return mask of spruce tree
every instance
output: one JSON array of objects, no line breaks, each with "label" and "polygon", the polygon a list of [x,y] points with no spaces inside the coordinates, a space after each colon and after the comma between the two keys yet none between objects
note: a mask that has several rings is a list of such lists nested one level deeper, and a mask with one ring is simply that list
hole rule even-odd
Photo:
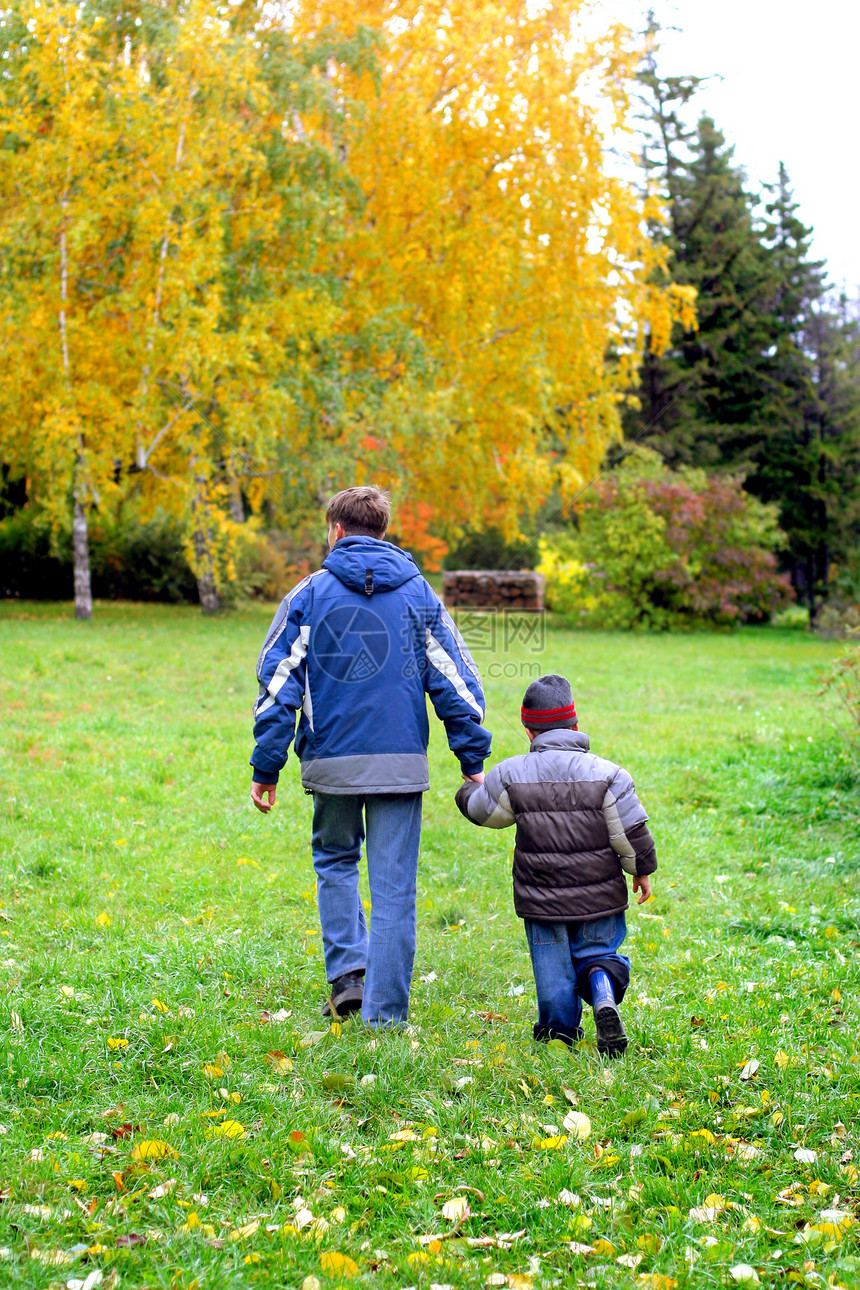
[{"label": "spruce tree", "polygon": [[733,164],[733,151],[710,118],[702,117],[691,140],[674,121],[674,139],[661,128],[666,119],[664,102],[654,112],[660,123],[659,137],[664,147],[662,165],[670,222],[665,234],[671,255],[670,272],[674,280],[697,288],[698,329],[683,333],[678,328],[665,355],[646,354],[641,370],[640,411],[627,417],[627,433],[658,448],[669,462],[718,467],[728,455],[735,461],[752,461],[754,445],[747,428],[762,415],[770,393],[766,371],[768,353],[776,342],[777,327],[771,312],[776,270],[756,228],[753,199],[746,189],[742,171]]},{"label": "spruce tree", "polygon": [[777,501],[789,546],[783,557],[798,595],[814,618],[828,591],[831,562],[856,563],[860,520],[860,331],[856,312],[828,297],[823,264],[810,258],[811,230],[800,220],[784,165],[762,204],[750,191],[726,141],[711,119],[703,116],[694,131],[685,124],[685,112],[699,84],[695,77],[662,78],[650,54],[640,76],[646,106],[647,140],[642,159],[651,183],[664,197],[669,222],[651,231],[666,240],[671,278],[697,287],[698,330],[673,334],[671,348],[661,356],[645,351],[640,372],[639,409],[629,409],[624,423],[627,436],[654,446],[672,464],[684,463],[744,475],[747,490],[766,501]]}]

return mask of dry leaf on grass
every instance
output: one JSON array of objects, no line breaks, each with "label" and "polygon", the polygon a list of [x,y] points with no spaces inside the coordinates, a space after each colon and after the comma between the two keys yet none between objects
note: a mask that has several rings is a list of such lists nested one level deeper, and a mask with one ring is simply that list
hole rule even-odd
[{"label": "dry leaf on grass", "polygon": [[320,1265],[324,1273],[330,1276],[340,1276],[352,1278],[358,1275],[359,1271],[358,1265],[348,1256],[336,1251],[327,1251],[321,1255]]},{"label": "dry leaf on grass", "polygon": [[282,1050],[270,1050],[266,1055],[264,1060],[273,1070],[276,1074],[285,1074],[291,1072],[294,1068],[294,1063]]},{"label": "dry leaf on grass", "polygon": [[463,1222],[470,1216],[471,1212],[467,1197],[462,1195],[458,1195],[445,1202],[442,1208],[443,1217],[452,1222]]},{"label": "dry leaf on grass", "polygon": [[71,1278],[65,1283],[68,1290],[94,1290],[103,1283],[103,1273],[98,1269],[94,1269],[84,1278]]},{"label": "dry leaf on grass", "polygon": [[220,1125],[213,1125],[206,1131],[208,1136],[232,1139],[244,1137],[246,1132],[245,1128],[240,1122],[230,1119],[225,1119]]},{"label": "dry leaf on grass", "polygon": [[178,1158],[178,1152],[166,1142],[161,1140],[145,1140],[136,1144],[132,1152],[132,1158],[139,1161],[150,1160],[160,1160],[166,1158]]},{"label": "dry leaf on grass", "polygon": [[563,1121],[563,1128],[574,1137],[581,1140],[588,1138],[591,1132],[591,1122],[588,1116],[581,1112],[575,1111],[570,1111],[565,1117]]},{"label": "dry leaf on grass", "polygon": [[229,1235],[229,1239],[233,1242],[249,1238],[254,1235],[260,1226],[260,1220],[252,1220],[252,1221],[238,1228],[232,1230]]}]

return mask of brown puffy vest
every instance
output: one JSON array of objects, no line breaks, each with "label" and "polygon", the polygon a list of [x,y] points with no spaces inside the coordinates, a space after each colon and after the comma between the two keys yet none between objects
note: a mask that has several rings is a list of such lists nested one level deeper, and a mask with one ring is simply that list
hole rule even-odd
[{"label": "brown puffy vest", "polygon": [[[627,883],[617,855],[611,845],[602,807],[608,782],[598,779],[510,783],[507,792],[517,822],[513,870],[514,905],[518,916],[536,921],[569,922],[590,920],[628,908]],[[528,756],[546,756],[537,751]]]}]

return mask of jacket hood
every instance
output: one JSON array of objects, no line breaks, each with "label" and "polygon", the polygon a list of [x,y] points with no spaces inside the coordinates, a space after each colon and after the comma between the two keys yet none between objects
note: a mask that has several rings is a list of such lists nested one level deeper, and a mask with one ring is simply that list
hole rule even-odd
[{"label": "jacket hood", "polygon": [[364,536],[349,536],[339,540],[324,561],[322,567],[332,573],[350,590],[370,595],[396,589],[411,579],[420,576],[420,572],[412,556],[393,544],[386,541]]}]

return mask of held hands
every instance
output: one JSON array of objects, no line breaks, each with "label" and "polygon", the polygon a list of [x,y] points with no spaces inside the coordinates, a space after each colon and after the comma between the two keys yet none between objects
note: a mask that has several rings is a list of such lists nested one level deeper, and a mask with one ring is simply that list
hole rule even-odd
[{"label": "held hands", "polygon": [[463,773],[463,780],[469,782],[469,781],[479,783],[479,784],[484,782],[485,776],[483,772],[469,775]]},{"label": "held hands", "polygon": [[258,810],[265,814],[271,810],[275,802],[277,788],[277,784],[267,784],[254,781],[251,788],[251,799]]},{"label": "held hands", "polygon": [[638,891],[640,893],[638,897],[637,904],[641,905],[647,901],[651,896],[651,891],[650,876],[634,876],[632,885],[634,893]]}]

